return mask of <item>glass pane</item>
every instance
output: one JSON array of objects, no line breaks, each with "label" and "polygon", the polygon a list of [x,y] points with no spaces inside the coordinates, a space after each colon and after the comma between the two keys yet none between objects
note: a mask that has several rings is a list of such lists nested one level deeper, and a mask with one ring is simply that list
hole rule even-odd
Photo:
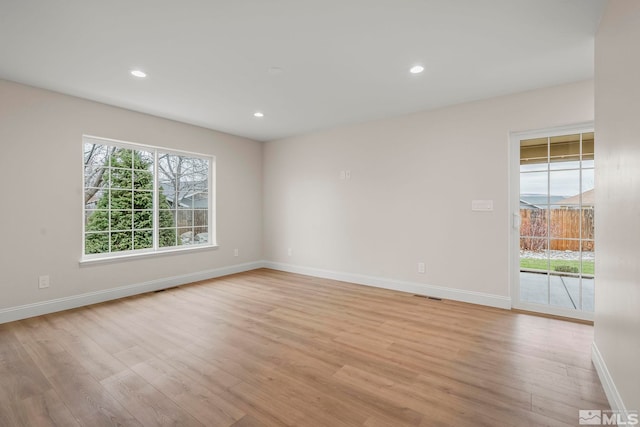
[{"label": "glass pane", "polygon": [[[85,209],[104,208],[108,208],[108,194],[105,190],[96,188],[85,188],[84,194],[85,204]],[[101,200],[104,196],[105,200]]]},{"label": "glass pane", "polygon": [[115,252],[132,250],[132,231],[126,232],[114,232],[110,233],[111,245],[111,252]]},{"label": "glass pane", "polygon": [[520,172],[544,171],[548,171],[548,164],[546,163],[530,163],[526,164],[521,164],[520,167]]},{"label": "glass pane", "polygon": [[[583,134],[582,151],[582,157],[583,161],[594,161],[594,133],[592,132]],[[583,166],[584,168],[584,163]]]},{"label": "glass pane", "polygon": [[575,196],[579,196],[581,183],[579,170],[573,170],[571,171],[554,171],[550,172],[550,195],[559,197],[552,203],[562,206],[579,204],[574,199]]},{"label": "glass pane", "polygon": [[188,210],[184,209],[186,210],[180,210],[178,211],[177,220],[177,226],[180,227],[190,227],[194,225],[193,222],[193,215],[194,211],[192,210]]},{"label": "glass pane", "polygon": [[133,195],[133,191],[123,190],[110,190],[110,205],[111,209],[132,209],[133,205],[132,201]]},{"label": "glass pane", "polygon": [[195,210],[194,211],[194,226],[197,227],[203,227],[207,229],[208,229],[208,210],[204,209],[197,209]]},{"label": "glass pane", "polygon": [[574,160],[576,161],[560,161],[550,164],[550,169],[553,170],[576,169],[579,169],[581,164],[579,160]]},{"label": "glass pane", "polygon": [[176,246],[177,242],[176,237],[176,229],[159,229],[159,247],[169,247]]},{"label": "glass pane", "polygon": [[[86,211],[91,213],[87,214],[86,218],[85,229],[87,231],[109,231],[109,211],[105,210],[95,210],[93,211]],[[108,236],[107,238],[107,244],[108,242]]]},{"label": "glass pane", "polygon": [[153,209],[153,193],[150,191],[134,191],[134,209]]},{"label": "glass pane", "polygon": [[527,271],[521,271],[520,276],[520,300],[524,302],[543,304],[548,304],[549,298],[549,277],[548,273],[543,273]]},{"label": "glass pane", "polygon": [[582,191],[583,189],[582,197],[582,206],[595,206],[595,194],[594,190],[595,184],[595,174],[593,169],[583,169],[582,174]]},{"label": "glass pane", "polygon": [[181,166],[180,179],[181,183],[191,185],[191,188],[195,191],[206,191],[209,169],[209,161],[204,159],[180,156],[180,162]]},{"label": "glass pane", "polygon": [[548,203],[548,172],[533,172],[531,173],[524,173],[520,174],[520,191],[521,207],[522,203],[535,206]]},{"label": "glass pane", "polygon": [[172,206],[180,207],[190,209],[194,207],[193,195],[208,191],[209,161],[203,159],[160,153],[158,166],[160,181],[167,199]]},{"label": "glass pane", "polygon": [[207,192],[200,192],[193,195],[193,207],[197,209],[208,209],[209,205],[209,197]]},{"label": "glass pane", "polygon": [[144,210],[142,211],[134,211],[134,230],[149,229],[153,228],[153,210]]},{"label": "glass pane", "polygon": [[173,204],[177,182],[177,177],[180,166],[179,157],[177,156],[164,153],[158,153],[158,177],[161,188],[169,201]]},{"label": "glass pane", "polygon": [[583,275],[588,276],[593,276],[595,273],[595,245],[593,240],[583,240],[582,243],[582,271]]},{"label": "glass pane", "polygon": [[131,211],[125,211],[111,210],[111,220],[110,222],[112,231],[117,231],[132,230],[132,215]]},{"label": "glass pane", "polygon": [[106,145],[89,143],[84,143],[84,162],[85,166],[104,166],[108,165],[110,151],[110,147]]},{"label": "glass pane", "polygon": [[193,193],[185,194],[185,192],[179,192],[178,199],[178,206],[177,204],[178,209],[192,209],[193,207]]},{"label": "glass pane", "polygon": [[580,249],[581,245],[579,240],[559,239],[552,239],[550,242],[550,257],[551,271],[555,273],[564,273],[573,275],[581,273],[580,264]]},{"label": "glass pane", "polygon": [[589,312],[594,312],[594,289],[595,281],[593,277],[582,277],[582,310]]},{"label": "glass pane", "polygon": [[134,249],[145,249],[153,247],[153,230],[146,230],[144,231],[134,231]]},{"label": "glass pane", "polygon": [[525,270],[548,271],[548,242],[546,238],[529,238],[525,237],[520,239],[520,265],[521,269]]},{"label": "glass pane", "polygon": [[521,220],[520,231],[520,235],[523,237],[544,237],[548,235],[548,211],[546,206],[542,206],[538,209],[532,208],[524,209],[520,209]]},{"label": "glass pane", "polygon": [[195,236],[195,243],[197,244],[201,244],[208,243],[208,232],[205,230],[196,228],[195,231],[196,235]]},{"label": "glass pane", "polygon": [[153,190],[153,172],[146,170],[148,171],[134,171],[133,176],[134,177],[133,188],[139,190]]},{"label": "glass pane", "polygon": [[120,189],[133,189],[133,174],[132,170],[128,169],[115,168],[111,168],[110,173],[110,184],[111,188]]},{"label": "glass pane", "polygon": [[582,214],[580,209],[576,207],[566,208],[558,208],[550,210],[550,224],[551,236],[554,237],[564,239],[580,239],[581,219]]},{"label": "glass pane", "polygon": [[550,169],[563,169],[568,167],[572,162],[575,166],[572,167],[579,167],[580,155],[580,137],[579,133],[574,135],[564,135],[550,138],[550,145],[549,149],[550,153]]},{"label": "glass pane", "polygon": [[528,171],[535,170],[547,170],[548,166],[548,138],[539,138],[537,139],[522,140],[520,144],[520,159],[521,171],[528,170]]},{"label": "glass pane", "polygon": [[134,150],[134,161],[133,168],[137,170],[143,170],[152,171],[153,169],[154,157],[152,152],[143,150]]},{"label": "glass pane", "polygon": [[104,188],[108,186],[109,180],[109,168],[104,167],[100,166],[87,166],[84,170],[84,187],[91,187]]},{"label": "glass pane", "polygon": [[159,226],[162,228],[168,228],[175,227],[176,223],[175,218],[176,220],[176,211],[170,210],[159,210]]},{"label": "glass pane", "polygon": [[554,273],[549,275],[550,285],[550,304],[556,306],[567,309],[580,309],[580,287],[581,281],[580,277],[563,274]]},{"label": "glass pane", "polygon": [[111,166],[115,168],[120,168],[127,169],[131,170],[133,166],[133,154],[132,150],[124,148],[117,148],[113,153],[111,157]]},{"label": "glass pane", "polygon": [[184,227],[182,228],[178,228],[178,243],[181,245],[188,245],[193,244],[195,237],[195,235],[192,228],[190,227]]},{"label": "glass pane", "polygon": [[593,240],[595,237],[595,210],[592,208],[586,208],[581,210],[582,222],[582,239],[589,239]]},{"label": "glass pane", "polygon": [[85,254],[90,254],[105,253],[109,252],[109,233],[86,233],[85,236]]}]

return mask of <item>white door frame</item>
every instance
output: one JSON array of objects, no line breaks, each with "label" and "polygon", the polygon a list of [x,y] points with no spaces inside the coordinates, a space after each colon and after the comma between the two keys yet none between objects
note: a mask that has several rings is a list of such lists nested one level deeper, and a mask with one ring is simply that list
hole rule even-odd
[{"label": "white door frame", "polygon": [[529,131],[511,132],[509,144],[509,210],[510,214],[509,221],[509,277],[512,308],[577,319],[593,321],[594,317],[593,313],[576,310],[572,310],[554,306],[520,301],[520,261],[519,257],[520,239],[519,231],[520,219],[520,184],[520,140],[542,138],[581,133],[594,132],[594,121],[581,123]]}]

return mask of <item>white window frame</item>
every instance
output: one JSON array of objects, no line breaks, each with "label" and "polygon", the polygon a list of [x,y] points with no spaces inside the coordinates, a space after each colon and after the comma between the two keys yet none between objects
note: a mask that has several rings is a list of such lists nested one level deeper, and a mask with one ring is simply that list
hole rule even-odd
[{"label": "white window frame", "polygon": [[519,254],[520,240],[520,140],[553,137],[573,134],[594,132],[594,125],[593,121],[530,131],[511,132],[509,136],[509,202],[511,215],[507,222],[509,230],[509,272],[511,308],[575,319],[590,321],[594,321],[594,313],[580,310],[573,310],[551,305],[539,304],[531,302],[521,301],[520,294],[520,259]]},{"label": "white window frame", "polygon": [[[82,177],[82,195],[85,191],[84,148],[86,142],[136,150],[143,150],[152,152],[154,157],[153,170],[153,247],[142,249],[94,254],[85,254],[86,220],[86,213],[84,197],[81,197],[82,207],[82,235],[80,264],[100,262],[107,262],[133,258],[154,256],[166,254],[196,251],[218,247],[217,243],[215,215],[216,201],[216,187],[215,183],[216,157],[211,155],[157,146],[88,135],[82,135],[82,157],[81,167]],[[158,164],[159,154],[166,154],[199,158],[209,161],[208,186],[208,242],[204,243],[181,246],[159,247],[159,219],[158,192],[159,181]]]}]

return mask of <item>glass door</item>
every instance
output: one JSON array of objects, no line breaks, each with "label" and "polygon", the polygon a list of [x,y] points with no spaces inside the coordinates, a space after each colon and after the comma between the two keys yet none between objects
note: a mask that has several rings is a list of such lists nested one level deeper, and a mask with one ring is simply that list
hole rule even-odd
[{"label": "glass door", "polygon": [[526,309],[567,316],[586,318],[594,311],[595,259],[594,225],[594,132],[581,132],[562,135],[539,137],[519,140],[519,203],[517,215],[519,215],[518,296],[517,306]]}]

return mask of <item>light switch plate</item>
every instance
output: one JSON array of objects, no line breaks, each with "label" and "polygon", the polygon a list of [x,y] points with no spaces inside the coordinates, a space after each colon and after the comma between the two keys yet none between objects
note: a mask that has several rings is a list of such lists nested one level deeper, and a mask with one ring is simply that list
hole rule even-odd
[{"label": "light switch plate", "polygon": [[493,211],[493,200],[472,200],[472,202],[471,207],[472,211]]}]

